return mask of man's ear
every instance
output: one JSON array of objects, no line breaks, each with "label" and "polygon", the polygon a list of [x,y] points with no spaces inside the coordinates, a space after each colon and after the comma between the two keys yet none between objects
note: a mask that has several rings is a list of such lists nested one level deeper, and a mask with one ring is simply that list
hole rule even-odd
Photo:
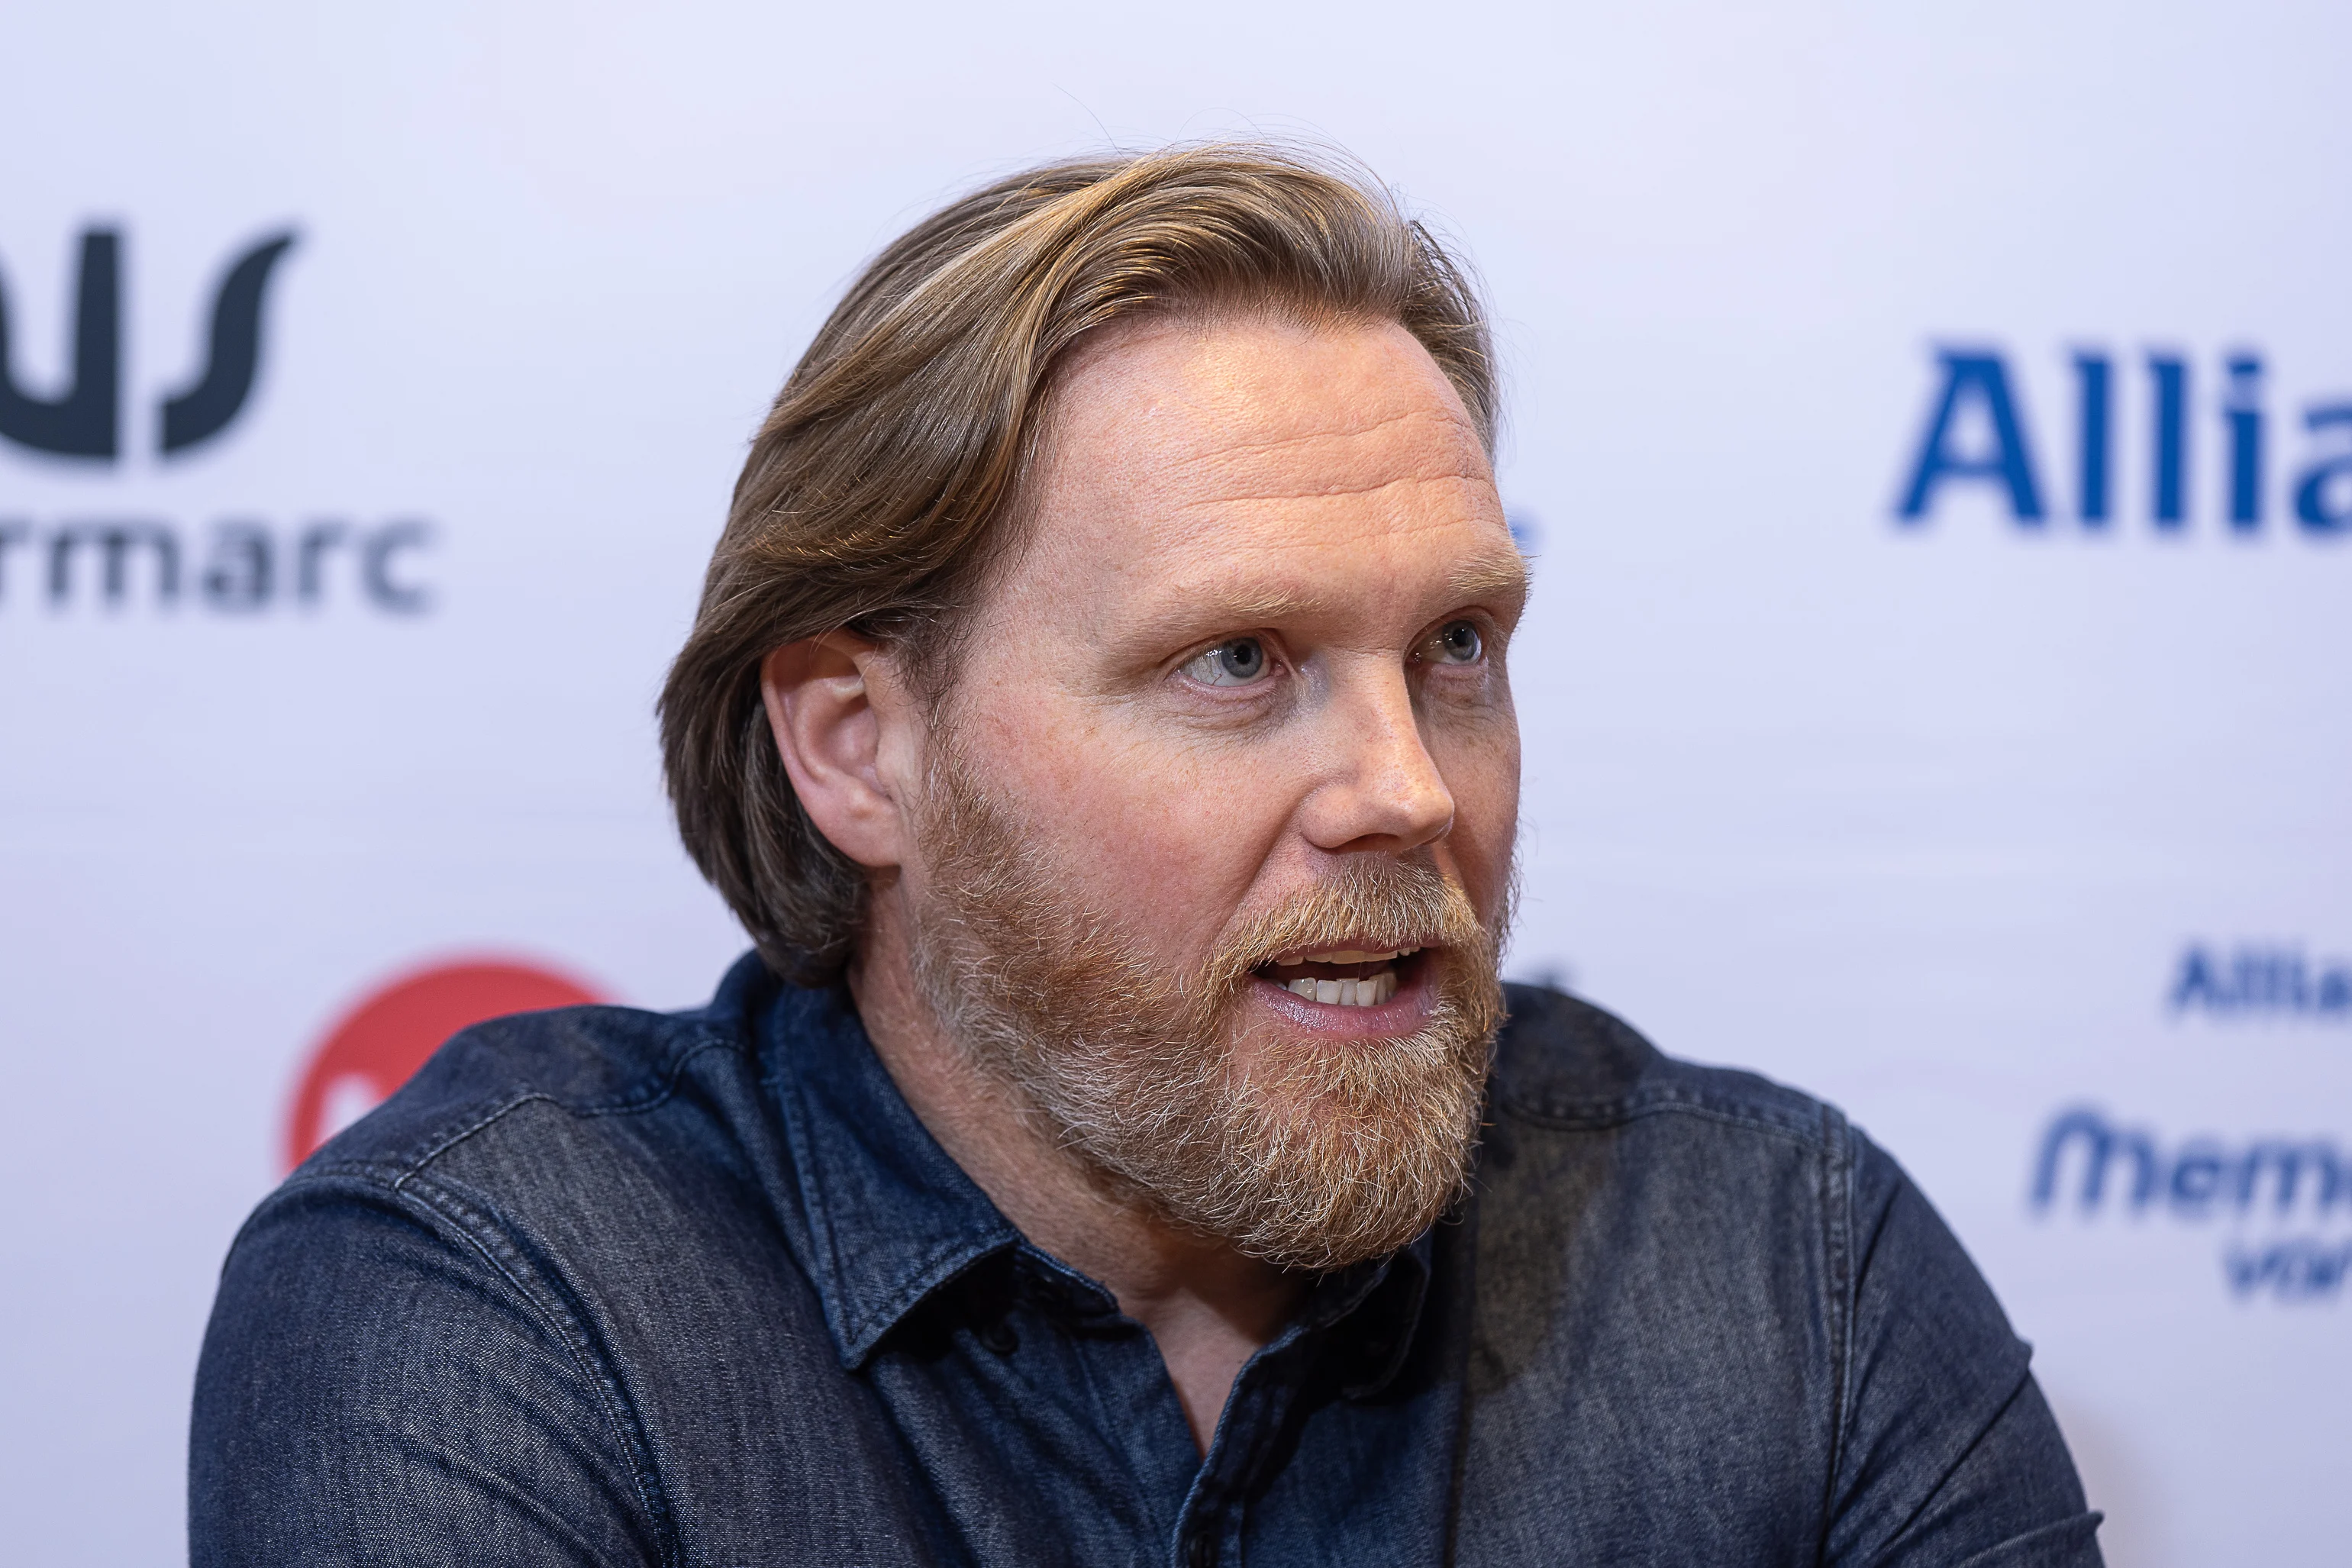
[{"label": "man's ear", "polygon": [[861,866],[877,868],[899,865],[908,845],[908,828],[887,760],[907,754],[905,729],[914,711],[894,662],[877,644],[844,631],[785,645],[766,656],[761,668],[763,700],[773,737],[793,789],[814,826],[835,847]]}]

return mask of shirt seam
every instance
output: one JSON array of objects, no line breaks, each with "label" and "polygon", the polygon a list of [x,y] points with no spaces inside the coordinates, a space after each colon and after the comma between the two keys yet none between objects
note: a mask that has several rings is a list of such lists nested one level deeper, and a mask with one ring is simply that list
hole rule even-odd
[{"label": "shirt seam", "polygon": [[688,1064],[698,1055],[714,1048],[735,1048],[736,1043],[721,1036],[703,1036],[678,1052],[664,1069],[661,1085],[638,1099],[600,1104],[574,1105],[544,1089],[530,1089],[516,1094],[456,1128],[438,1135],[438,1141],[415,1154],[391,1160],[380,1158],[338,1159],[301,1169],[284,1184],[287,1190],[306,1184],[316,1178],[335,1174],[361,1174],[397,1191],[457,1147],[473,1138],[524,1105],[541,1101],[552,1105],[576,1119],[643,1114],[657,1109],[674,1098]]},{"label": "shirt seam", "polygon": [[1826,1555],[1832,1532],[1839,1479],[1851,1435],[1859,1243],[1855,1235],[1857,1165],[1854,1131],[1837,1110],[1824,1104],[1822,1109],[1828,1146],[1822,1161],[1822,1189],[1826,1279],[1825,1313],[1832,1341],[1831,1353],[1830,1441],[1819,1510],[1817,1560]]},{"label": "shirt seam", "polygon": [[1660,1089],[1635,1099],[1591,1103],[1589,1109],[1567,1110],[1531,1104],[1505,1087],[1498,1087],[1494,1103],[1517,1120],[1553,1131],[1603,1131],[1659,1114],[1681,1114],[1770,1136],[1817,1154],[1830,1154],[1829,1142],[1820,1132],[1783,1122],[1776,1116],[1705,1101],[1676,1089]]},{"label": "shirt seam", "polygon": [[605,1363],[588,1342],[589,1337],[572,1314],[546,1300],[523,1279],[495,1227],[480,1224],[475,1207],[446,1185],[430,1178],[412,1183],[413,1170],[392,1186],[399,1198],[443,1223],[473,1247],[513,1290],[570,1355],[577,1371],[588,1381],[628,1467],[631,1482],[654,1530],[664,1565],[679,1562],[674,1514],[651,1464],[649,1438]]}]

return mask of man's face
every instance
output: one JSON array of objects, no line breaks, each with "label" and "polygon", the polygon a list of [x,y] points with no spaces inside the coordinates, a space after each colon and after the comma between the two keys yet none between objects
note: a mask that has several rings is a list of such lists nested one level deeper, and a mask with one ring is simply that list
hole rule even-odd
[{"label": "man's face", "polygon": [[[1104,335],[1066,374],[1030,492],[1024,538],[979,609],[928,749],[920,855],[905,868],[924,989],[953,1032],[1026,1087],[1062,1140],[1184,1221],[1276,1260],[1327,1267],[1409,1240],[1459,1184],[1496,1006],[1494,965],[1509,898],[1519,746],[1502,656],[1524,598],[1524,574],[1475,432],[1439,369],[1402,328],[1248,319],[1148,322]],[[1345,1190],[1397,1186],[1371,1213]]]}]

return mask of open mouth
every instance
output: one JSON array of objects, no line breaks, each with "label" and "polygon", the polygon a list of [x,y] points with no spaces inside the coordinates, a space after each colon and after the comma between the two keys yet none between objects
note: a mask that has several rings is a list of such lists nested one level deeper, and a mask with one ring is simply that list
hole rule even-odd
[{"label": "open mouth", "polygon": [[1329,1005],[1371,1007],[1390,1002],[1424,963],[1423,949],[1417,947],[1385,950],[1334,950],[1299,957],[1286,956],[1260,966],[1255,974],[1303,999]]}]

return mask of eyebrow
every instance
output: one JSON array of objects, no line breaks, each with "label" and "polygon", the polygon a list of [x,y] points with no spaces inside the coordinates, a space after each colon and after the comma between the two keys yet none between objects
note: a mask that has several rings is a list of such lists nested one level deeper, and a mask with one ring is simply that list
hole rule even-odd
[{"label": "eyebrow", "polygon": [[1447,579],[1451,596],[1460,602],[1491,599],[1500,599],[1516,605],[1524,602],[1529,588],[1529,575],[1524,558],[1515,549],[1507,561],[1486,556],[1461,564]]},{"label": "eyebrow", "polygon": [[[1318,595],[1287,589],[1212,596],[1149,612],[1129,626],[1128,641],[1155,643],[1194,633],[1204,626],[1243,626],[1277,624],[1325,609],[1328,602]],[[1495,602],[1508,613],[1523,606],[1530,583],[1526,564],[1515,551],[1507,561],[1489,554],[1459,564],[1448,575],[1444,588],[1448,604],[1456,605],[1483,601]]]}]

